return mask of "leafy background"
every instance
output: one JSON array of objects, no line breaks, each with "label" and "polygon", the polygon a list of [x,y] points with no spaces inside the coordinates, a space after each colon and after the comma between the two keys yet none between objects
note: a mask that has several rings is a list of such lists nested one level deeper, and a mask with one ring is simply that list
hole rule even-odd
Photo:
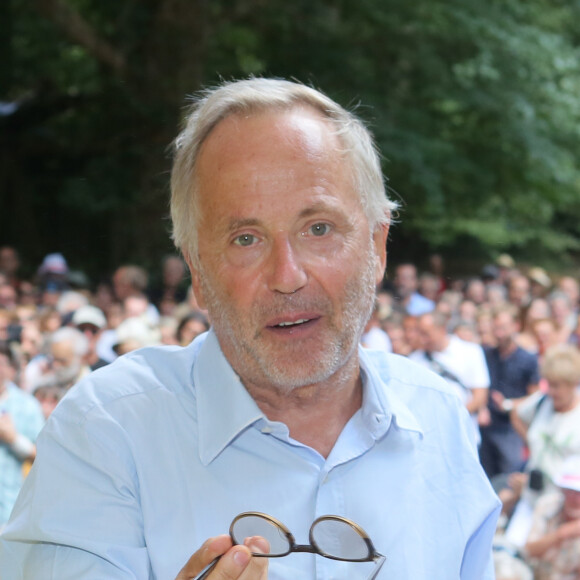
[{"label": "leafy background", "polygon": [[410,259],[423,266],[430,252],[440,252],[455,269],[472,268],[506,251],[523,261],[555,269],[576,269],[580,251],[580,0],[292,0],[1,0],[0,15],[0,243],[17,245],[30,269],[49,251],[62,251],[72,266],[97,277],[123,262],[136,262],[150,268],[158,265],[161,256],[171,250],[168,215],[169,145],[182,122],[187,96],[222,79],[259,75],[292,78],[316,86],[366,119],[380,145],[391,192],[403,205],[391,237],[390,256],[393,262]]}]

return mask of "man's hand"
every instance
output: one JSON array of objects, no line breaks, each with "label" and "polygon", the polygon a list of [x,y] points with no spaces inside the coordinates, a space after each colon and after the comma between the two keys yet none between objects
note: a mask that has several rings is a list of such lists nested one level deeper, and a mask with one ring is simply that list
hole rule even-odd
[{"label": "man's hand", "polygon": [[191,580],[215,559],[220,557],[218,563],[208,576],[206,580],[267,580],[268,558],[253,558],[250,552],[267,553],[269,549],[268,542],[258,536],[245,539],[244,545],[233,545],[231,538],[227,535],[221,535],[207,540],[196,553],[195,552],[177,576],[176,580]]}]

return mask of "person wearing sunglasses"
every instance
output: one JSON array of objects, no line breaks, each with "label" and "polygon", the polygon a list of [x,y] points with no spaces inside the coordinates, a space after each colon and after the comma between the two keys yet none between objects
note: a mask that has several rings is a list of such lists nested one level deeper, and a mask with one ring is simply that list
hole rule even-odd
[{"label": "person wearing sunglasses", "polygon": [[204,93],[192,108],[176,144],[171,201],[174,240],[189,266],[196,300],[208,313],[213,327],[186,347],[143,348],[96,372],[72,390],[53,413],[39,443],[38,458],[3,537],[0,559],[4,578],[89,579],[326,580],[337,579],[492,580],[491,545],[500,504],[480,466],[468,415],[444,380],[404,358],[362,348],[359,343],[386,268],[386,240],[396,205],[386,195],[379,157],[369,131],[360,120],[320,92],[292,81],[255,78],[227,83]]}]

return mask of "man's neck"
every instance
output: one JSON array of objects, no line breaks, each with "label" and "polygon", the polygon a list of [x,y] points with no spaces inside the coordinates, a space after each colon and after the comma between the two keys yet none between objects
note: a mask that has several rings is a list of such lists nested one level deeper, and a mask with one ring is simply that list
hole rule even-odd
[{"label": "man's neck", "polygon": [[512,337],[507,343],[502,345],[498,345],[498,351],[501,357],[505,358],[512,354],[517,348],[517,344]]},{"label": "man's neck", "polygon": [[446,334],[445,336],[441,338],[440,342],[436,345],[436,347],[433,352],[442,352],[447,349],[450,343],[451,338],[450,335]]},{"label": "man's neck", "polygon": [[292,438],[315,449],[325,458],[329,455],[345,425],[362,405],[362,380],[358,371],[348,380],[333,380],[325,383],[296,388],[287,394],[278,390],[250,385],[245,385],[248,391],[264,414],[272,421],[282,422],[288,427]]}]

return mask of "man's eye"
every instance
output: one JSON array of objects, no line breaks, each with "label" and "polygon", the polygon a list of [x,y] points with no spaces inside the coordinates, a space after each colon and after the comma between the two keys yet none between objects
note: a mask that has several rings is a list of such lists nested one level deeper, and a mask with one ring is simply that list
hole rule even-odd
[{"label": "man's eye", "polygon": [[323,236],[329,232],[330,228],[329,224],[323,223],[317,223],[310,227],[310,232],[315,236]]},{"label": "man's eye", "polygon": [[234,239],[235,244],[240,246],[245,247],[253,245],[256,241],[256,237],[250,234],[242,234]]}]

